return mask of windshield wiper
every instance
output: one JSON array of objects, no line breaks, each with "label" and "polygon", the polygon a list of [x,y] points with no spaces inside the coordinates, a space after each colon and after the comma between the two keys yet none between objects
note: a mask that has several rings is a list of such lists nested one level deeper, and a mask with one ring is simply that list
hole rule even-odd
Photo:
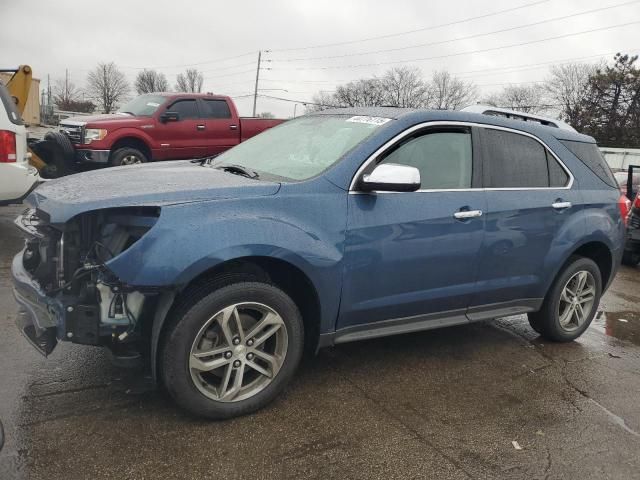
[{"label": "windshield wiper", "polygon": [[244,176],[248,178],[257,179],[259,178],[259,174],[255,171],[247,168],[243,166],[234,164],[223,164],[214,168],[230,173],[239,175]]}]

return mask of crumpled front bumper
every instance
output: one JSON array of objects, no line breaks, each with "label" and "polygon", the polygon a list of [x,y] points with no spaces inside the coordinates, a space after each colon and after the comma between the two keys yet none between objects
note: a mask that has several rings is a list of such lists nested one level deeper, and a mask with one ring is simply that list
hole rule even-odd
[{"label": "crumpled front bumper", "polygon": [[39,285],[23,267],[24,250],[14,257],[12,264],[12,274],[14,286],[13,293],[19,307],[16,323],[21,332],[25,335],[26,339],[41,353],[46,356],[52,352],[57,343],[57,339],[64,335],[64,305],[58,300],[46,295]]}]

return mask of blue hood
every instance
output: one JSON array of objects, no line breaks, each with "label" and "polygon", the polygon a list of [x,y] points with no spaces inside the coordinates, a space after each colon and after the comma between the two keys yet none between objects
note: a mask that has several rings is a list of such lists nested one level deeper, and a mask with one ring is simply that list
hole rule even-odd
[{"label": "blue hood", "polygon": [[272,195],[278,191],[280,184],[251,179],[187,161],[173,161],[154,164],[146,164],[102,169],[73,175],[44,183],[35,190],[27,199],[27,203],[49,215],[51,224],[62,223],[81,213],[104,208],[135,206],[159,206],[171,204],[233,198]]}]

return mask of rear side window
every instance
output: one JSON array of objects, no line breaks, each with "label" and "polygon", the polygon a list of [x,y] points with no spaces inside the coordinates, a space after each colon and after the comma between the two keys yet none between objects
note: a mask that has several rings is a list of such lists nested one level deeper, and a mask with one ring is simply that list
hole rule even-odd
[{"label": "rear side window", "polygon": [[564,140],[559,141],[566,147],[596,175],[603,181],[610,186],[618,188],[618,184],[606,161],[598,148],[596,144]]},{"label": "rear side window", "polygon": [[204,108],[203,115],[205,118],[222,119],[226,119],[231,118],[231,113],[228,105],[225,100],[205,99],[204,98],[203,103]]},{"label": "rear side window", "polygon": [[547,158],[548,167],[549,175],[549,187],[559,188],[564,187],[568,184],[569,180],[569,176],[562,166],[558,162],[548,151],[546,152]]},{"label": "rear side window", "polygon": [[546,150],[542,144],[527,136],[499,130],[485,129],[483,134],[485,151],[483,167],[484,179],[484,186],[488,188],[532,188],[549,187],[549,170]]},{"label": "rear side window", "polygon": [[471,133],[466,131],[459,131],[455,132],[432,132],[408,140],[402,143],[384,158],[381,163],[391,163],[412,166],[420,170],[421,189],[451,189],[470,188],[472,176],[472,152]]},{"label": "rear side window", "polygon": [[18,125],[22,125],[23,121],[13,99],[5,85],[0,84],[0,100],[3,105],[9,119],[12,123]]},{"label": "rear side window", "polygon": [[180,100],[172,104],[167,110],[178,113],[180,117],[180,120],[198,118],[199,116],[199,112],[197,107],[197,103],[195,99],[188,100]]}]

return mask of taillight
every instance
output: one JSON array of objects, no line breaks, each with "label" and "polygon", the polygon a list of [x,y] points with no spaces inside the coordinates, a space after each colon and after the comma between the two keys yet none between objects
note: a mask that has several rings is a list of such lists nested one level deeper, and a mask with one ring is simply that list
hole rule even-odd
[{"label": "taillight", "polygon": [[10,131],[0,130],[0,163],[8,163],[17,161],[17,156],[16,137],[15,133]]},{"label": "taillight", "polygon": [[635,208],[636,208],[640,209],[640,191],[639,191],[636,196],[634,203]]},{"label": "taillight", "polygon": [[621,195],[619,199],[618,204],[623,222],[625,226],[627,225],[628,221],[628,217],[631,207],[631,202],[626,196],[622,195]]}]

